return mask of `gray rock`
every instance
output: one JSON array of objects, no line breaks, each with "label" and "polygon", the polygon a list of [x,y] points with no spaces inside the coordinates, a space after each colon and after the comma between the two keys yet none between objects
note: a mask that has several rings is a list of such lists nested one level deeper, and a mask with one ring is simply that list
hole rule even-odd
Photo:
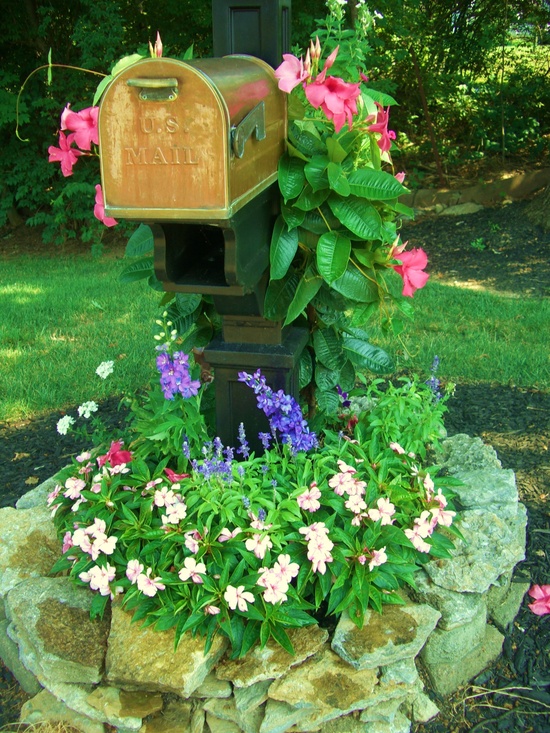
[{"label": "gray rock", "polygon": [[530,582],[514,582],[507,585],[504,594],[498,593],[498,602],[495,594],[491,593],[496,586],[491,587],[487,594],[488,611],[491,619],[503,633],[516,617],[519,611],[524,597],[530,587]]},{"label": "gray rock", "polygon": [[30,695],[35,696],[43,689],[34,674],[27,669],[22,663],[19,656],[19,646],[7,635],[7,629],[10,622],[6,619],[0,620],[0,658],[6,667],[10,670],[25,692]]},{"label": "gray rock", "polygon": [[343,613],[338,623],[331,645],[335,652],[356,669],[371,669],[391,664],[404,658],[416,656],[424,644],[440,617],[440,612],[427,605],[410,604],[405,606],[386,605],[382,614],[369,609],[366,614],[363,627],[360,629],[352,622],[347,613]]},{"label": "gray rock", "polygon": [[18,644],[23,663],[45,686],[45,680],[86,684],[99,682],[102,675],[109,631],[108,615],[103,621],[90,619],[90,611],[94,594],[86,588],[77,588],[69,577],[54,578],[31,578],[19,584],[9,592],[6,598],[6,610],[11,623],[8,629],[9,636]]},{"label": "gray rock", "polygon": [[415,601],[427,604],[437,609],[441,614],[441,618],[438,624],[438,629],[450,630],[468,624],[480,615],[486,616],[486,600],[484,595],[480,593],[460,593],[446,589],[434,583],[422,569],[415,576],[416,590],[410,591]]},{"label": "gray rock", "polygon": [[58,483],[59,483],[57,479],[58,474],[56,474],[49,478],[33,489],[29,491],[19,498],[15,505],[16,509],[29,509],[37,507],[45,508],[48,495],[53,491]]},{"label": "gray rock", "polygon": [[209,673],[201,684],[193,694],[192,692],[192,697],[203,698],[229,698],[232,694],[232,687],[229,681],[220,680],[216,677],[214,672]]},{"label": "gray rock", "polygon": [[24,580],[48,575],[52,567],[61,555],[61,547],[48,507],[19,510],[9,507],[0,509],[0,536],[3,540],[0,544],[0,597],[4,597],[11,589]]},{"label": "gray rock", "polygon": [[420,692],[412,698],[407,705],[405,711],[410,719],[414,722],[422,723],[427,722],[437,716],[440,711],[436,704],[423,692]]},{"label": "gray rock", "polygon": [[476,213],[484,208],[483,205],[471,202],[467,202],[469,203],[457,204],[446,208],[441,211],[440,216],[461,216]]},{"label": "gray rock", "polygon": [[462,685],[466,683],[491,664],[501,653],[504,636],[493,626],[487,625],[484,641],[472,649],[469,654],[462,658],[459,663],[443,663],[426,665],[429,677],[435,692],[442,696],[447,696],[453,693]]},{"label": "gray rock", "polygon": [[474,437],[464,434],[457,434],[443,441],[440,451],[437,456],[437,463],[447,469],[449,473],[453,474],[457,471],[477,470],[488,468],[501,468],[501,463],[497,456],[496,452],[492,447],[487,445],[478,437]]},{"label": "gray rock", "polygon": [[115,686],[124,688],[176,693],[183,697],[188,697],[199,687],[224,653],[227,645],[227,638],[216,636],[209,652],[204,654],[204,639],[185,634],[174,652],[174,643],[175,633],[173,629],[161,632],[132,622],[132,615],[121,608],[119,603],[112,603],[112,617],[106,659],[106,680]]},{"label": "gray rock", "polygon": [[47,690],[42,690],[41,692],[23,705],[20,714],[20,722],[26,724],[30,725],[49,722],[52,723],[63,723],[85,733],[104,733],[104,725],[72,710],[66,705],[55,697]]},{"label": "gray rock", "polygon": [[268,691],[273,679],[257,682],[250,686],[246,687],[235,688],[233,693],[237,710],[244,712],[251,711],[256,707],[265,702],[268,698]]},{"label": "gray rock", "polygon": [[429,562],[423,567],[434,583],[446,589],[458,592],[481,593],[486,591],[503,572],[511,571],[515,565],[525,558],[525,542],[522,543],[521,522],[515,527],[511,527],[494,513],[478,509],[463,511],[457,524],[465,539],[453,538],[455,546],[450,559],[438,559]]},{"label": "gray rock", "polygon": [[436,629],[430,636],[420,655],[423,661],[428,664],[446,663],[450,664],[455,663],[460,665],[462,658],[468,655],[471,649],[484,641],[486,630],[486,618],[485,613],[466,624],[448,631]]},{"label": "gray rock", "polygon": [[514,472],[510,469],[488,468],[481,469],[461,470],[455,471],[453,475],[462,482],[462,486],[453,487],[453,491],[457,494],[460,503],[466,508],[484,508],[498,514],[497,507],[506,507],[506,512],[514,514],[518,503],[518,494]]}]

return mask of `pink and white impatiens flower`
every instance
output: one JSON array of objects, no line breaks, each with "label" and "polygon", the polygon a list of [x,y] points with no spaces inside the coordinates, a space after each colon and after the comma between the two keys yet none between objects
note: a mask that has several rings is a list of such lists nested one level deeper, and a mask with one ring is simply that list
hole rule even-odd
[{"label": "pink and white impatiens flower", "polygon": [[191,557],[187,557],[184,561],[184,567],[179,570],[178,575],[180,579],[184,582],[190,579],[197,584],[203,584],[202,574],[206,574],[206,565],[202,562],[197,563],[195,559]]},{"label": "pink and white impatiens flower", "polygon": [[146,572],[139,575],[137,579],[137,587],[143,594],[153,598],[159,590],[164,590],[165,586],[161,581],[160,577],[151,578],[152,568],[149,567]]},{"label": "pink and white impatiens flower", "polygon": [[228,585],[224,594],[224,598],[231,610],[236,610],[237,608],[242,612],[246,612],[248,608],[248,603],[254,603],[254,595],[250,592],[245,590],[245,586],[243,585],[236,587]]}]

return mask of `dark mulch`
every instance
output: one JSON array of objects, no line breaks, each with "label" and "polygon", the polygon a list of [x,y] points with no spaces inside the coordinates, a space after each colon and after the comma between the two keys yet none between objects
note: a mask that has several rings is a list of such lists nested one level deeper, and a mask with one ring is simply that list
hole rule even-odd
[{"label": "dark mulch", "polygon": [[[494,446],[504,467],[515,470],[521,500],[527,505],[529,519],[526,559],[516,570],[516,579],[541,584],[550,584],[550,394],[539,390],[494,384],[458,384],[445,422],[449,433],[465,432]],[[550,271],[548,260],[550,234],[530,224],[525,217],[525,203],[518,202],[458,218],[426,217],[413,225],[407,225],[403,233],[411,245],[429,250],[431,276],[450,278],[524,296],[539,297],[549,293]],[[491,667],[483,672],[469,685],[447,700],[434,699],[443,712],[428,724],[416,726],[415,733],[495,733],[499,731],[545,733],[550,732],[550,616],[537,617],[527,608],[527,597],[514,623],[507,631],[503,654]],[[10,506],[24,493],[53,474],[82,446],[56,433],[55,426],[61,412],[16,426],[0,426],[0,459],[2,467],[0,506]],[[0,725],[16,721],[20,706],[26,698],[7,670],[0,664]],[[110,416],[114,423],[122,417],[117,411],[118,399],[105,402],[101,412]],[[485,249],[477,249],[471,243],[481,239]]]}]

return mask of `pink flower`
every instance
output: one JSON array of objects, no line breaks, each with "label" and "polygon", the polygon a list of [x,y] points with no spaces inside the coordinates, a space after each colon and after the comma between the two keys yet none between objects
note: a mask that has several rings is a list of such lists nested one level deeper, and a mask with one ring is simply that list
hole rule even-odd
[{"label": "pink flower", "polygon": [[197,563],[194,558],[189,557],[184,559],[184,566],[178,573],[179,579],[185,582],[190,579],[197,584],[203,584],[203,579],[199,576],[206,573],[206,568],[205,564],[201,562]]},{"label": "pink flower", "polygon": [[128,562],[126,570],[126,575],[132,584],[136,583],[140,575],[143,573],[144,567],[137,559],[133,559]]},{"label": "pink flower", "polygon": [[420,536],[416,527],[413,529],[405,529],[404,532],[407,537],[411,542],[416,549],[421,552],[426,553],[430,552],[431,546]]},{"label": "pink flower", "polygon": [[359,494],[352,494],[349,498],[344,505],[347,509],[355,514],[360,514],[367,506],[365,502]]},{"label": "pink flower", "polygon": [[62,552],[64,553],[68,550],[73,546],[72,536],[70,531],[68,531],[64,534],[62,548]]},{"label": "pink flower", "polygon": [[337,77],[328,77],[319,82],[320,74],[313,83],[306,85],[305,93],[308,100],[314,108],[321,108],[328,119],[333,121],[336,132],[339,132],[347,121],[350,130],[352,126],[353,114],[357,113],[356,99],[360,94],[359,84],[348,83]]},{"label": "pink flower", "polygon": [[541,616],[550,613],[550,585],[538,585],[534,584],[528,592],[531,597],[535,599],[535,603],[529,604],[529,608],[537,615]]},{"label": "pink flower", "polygon": [[205,606],[204,609],[205,613],[211,615],[216,615],[220,613],[221,611],[222,610],[218,607],[210,604],[210,605]]},{"label": "pink flower", "polygon": [[201,534],[196,529],[186,532],[184,535],[185,539],[184,543],[188,550],[193,554],[197,554],[200,548],[199,542],[202,538]]},{"label": "pink flower", "polygon": [[236,588],[232,585],[228,585],[226,590],[224,593],[224,597],[230,609],[234,610],[238,607],[241,612],[246,612],[248,607],[246,603],[254,603],[254,595],[250,592],[244,590],[245,586],[241,585]]},{"label": "pink flower", "polygon": [[225,542],[230,540],[234,538],[241,532],[241,528],[237,528],[232,531],[225,527],[221,531],[218,537],[218,542]]},{"label": "pink flower", "polygon": [[184,501],[181,497],[176,496],[174,502],[166,506],[166,514],[162,514],[162,521],[164,525],[171,524],[179,524],[179,522],[187,516],[187,507]]},{"label": "pink flower", "polygon": [[[154,496],[154,505],[158,507],[168,507],[174,503],[176,499],[176,497],[172,489],[168,489],[165,485],[160,489],[156,490]],[[144,488],[150,488],[148,485]]]},{"label": "pink flower", "polygon": [[391,146],[391,141],[396,138],[395,132],[387,129],[389,118],[389,106],[386,111],[385,111],[382,105],[376,102],[378,110],[376,122],[367,128],[369,132],[381,133],[381,137],[377,141],[378,146],[382,152],[386,152],[390,150]]},{"label": "pink flower", "polygon": [[294,563],[290,562],[290,555],[286,554],[280,554],[272,570],[281,577],[285,582],[290,583],[291,580],[298,575],[300,569],[298,563]]},{"label": "pink flower", "polygon": [[113,441],[108,452],[104,455],[97,458],[98,465],[101,467],[107,462],[112,466],[125,464],[131,462],[132,458],[132,452],[122,450],[123,441]]},{"label": "pink flower", "polygon": [[379,566],[383,564],[387,561],[386,547],[384,547],[379,550],[372,550],[371,554],[371,558],[369,562],[369,570],[372,571],[374,567]]},{"label": "pink flower", "polygon": [[158,30],[157,32],[156,40],[154,46],[149,41],[149,48],[151,57],[156,58],[161,58],[163,51],[163,45]]},{"label": "pink flower", "polygon": [[290,54],[283,54],[283,61],[275,71],[275,77],[279,80],[278,85],[280,90],[284,92],[289,93],[298,85],[309,78],[310,74],[310,70],[307,64],[304,66],[303,60],[296,57]]},{"label": "pink flower", "polygon": [[374,521],[380,520],[382,525],[391,525],[394,521],[392,518],[395,513],[395,507],[389,499],[382,497],[377,500],[377,508],[369,509],[368,514],[369,518]]},{"label": "pink flower", "polygon": [[395,179],[400,183],[403,184],[406,174],[405,172],[400,172],[394,175]]},{"label": "pink flower", "polygon": [[389,444],[389,446],[392,450],[398,454],[405,454],[405,451],[400,444],[396,442],[393,442]]},{"label": "pink flower", "polygon": [[272,543],[268,535],[262,536],[258,534],[254,534],[252,537],[246,540],[245,545],[246,549],[253,552],[258,559],[263,559],[266,553],[268,548],[272,548]]},{"label": "pink flower", "polygon": [[345,493],[349,493],[349,489],[353,481],[353,476],[349,473],[338,473],[329,479],[328,484],[334,491],[337,495],[341,496]]},{"label": "pink flower", "polygon": [[315,482],[312,482],[309,489],[304,492],[297,497],[297,502],[300,508],[304,510],[312,513],[318,510],[321,506],[318,500],[321,497],[321,493]]},{"label": "pink flower", "polygon": [[65,483],[66,490],[63,495],[68,498],[75,500],[80,498],[82,490],[86,488],[86,483],[84,480],[73,477],[69,477]]},{"label": "pink flower", "polygon": [[94,211],[94,216],[104,224],[105,226],[110,227],[115,226],[118,222],[114,218],[105,216],[104,201],[101,185],[97,184],[95,187],[96,191]]},{"label": "pink flower", "polygon": [[412,297],[416,290],[424,287],[429,277],[428,273],[423,272],[428,262],[426,253],[420,248],[415,248],[406,252],[396,252],[395,247],[392,256],[401,261],[401,265],[394,265],[394,270],[400,274],[403,279],[403,286],[402,295]]},{"label": "pink flower", "polygon": [[92,590],[99,590],[100,594],[104,596],[109,595],[113,596],[110,590],[109,583],[115,579],[116,572],[116,568],[107,564],[105,568],[95,565],[89,571],[80,573],[79,577],[84,583],[89,583]]},{"label": "pink flower", "polygon": [[304,535],[306,540],[308,541],[319,536],[327,536],[329,531],[324,522],[315,522],[310,525],[300,528],[299,532]]},{"label": "pink flower", "polygon": [[153,598],[159,590],[165,590],[165,585],[161,581],[160,577],[150,578],[152,568],[148,568],[145,574],[140,574],[137,580],[137,587],[143,594]]},{"label": "pink flower", "polygon": [[59,149],[52,145],[48,149],[49,156],[48,162],[60,162],[62,174],[66,177],[73,175],[73,167],[77,161],[78,157],[83,154],[82,151],[71,148],[71,144],[73,140],[73,134],[66,137],[64,133],[60,131],[59,136]]},{"label": "pink flower", "polygon": [[286,591],[288,590],[288,583],[272,569],[267,569],[262,575],[257,584],[265,588],[263,595],[264,600],[268,603],[275,604],[281,602],[285,602],[287,599]]},{"label": "pink flower", "polygon": [[190,474],[185,473],[179,474],[175,472],[169,468],[165,468],[164,471],[171,483],[176,483],[190,476]]},{"label": "pink flower", "polygon": [[70,104],[68,104],[61,115],[61,130],[69,130],[73,132],[72,139],[81,150],[91,151],[91,142],[98,146],[99,142],[98,127],[97,123],[99,111],[99,107],[91,107],[84,109],[77,113],[70,110]]}]

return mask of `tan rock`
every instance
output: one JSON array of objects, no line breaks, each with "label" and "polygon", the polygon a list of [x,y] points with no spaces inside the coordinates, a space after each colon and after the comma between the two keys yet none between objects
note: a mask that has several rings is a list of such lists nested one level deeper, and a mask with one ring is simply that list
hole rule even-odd
[{"label": "tan rock", "polygon": [[242,733],[241,728],[235,723],[225,720],[221,720],[207,712],[206,716],[206,720],[210,733]]},{"label": "tan rock", "polygon": [[192,697],[203,698],[227,698],[232,696],[232,685],[227,680],[219,680],[216,676],[214,672],[210,672],[202,683],[192,695]]},{"label": "tan rock", "polygon": [[100,686],[93,690],[87,697],[87,702],[93,707],[104,712],[107,716],[144,718],[163,709],[163,699],[159,693],[137,692],[124,691],[114,687]]},{"label": "tan rock", "polygon": [[92,720],[81,714],[71,709],[47,690],[42,690],[41,692],[23,705],[21,709],[20,718],[20,723],[31,724],[48,722],[53,723],[63,723],[85,733],[104,733],[104,727],[102,723]]},{"label": "tan rock", "polygon": [[258,645],[243,658],[236,660],[224,660],[217,667],[216,674],[219,679],[232,681],[235,687],[247,687],[261,681],[281,677],[288,669],[302,662],[319,651],[328,639],[328,632],[315,625],[287,631],[295,652],[294,656],[288,653],[271,638],[262,650]]},{"label": "tan rock", "polygon": [[144,689],[163,692],[172,692],[184,697],[191,695],[203,682],[208,674],[224,653],[227,645],[227,639],[217,635],[208,654],[204,654],[204,639],[186,634],[180,641],[178,648],[174,651],[175,633],[173,629],[161,632],[132,623],[132,616],[117,604],[113,604],[111,625],[106,662],[106,680],[113,685],[130,689]]},{"label": "tan rock", "polygon": [[[171,701],[161,713],[149,717],[143,724],[139,733],[189,733],[192,718],[193,706],[191,701]],[[201,726],[199,730],[202,733],[204,714],[200,710],[202,717]]]}]

